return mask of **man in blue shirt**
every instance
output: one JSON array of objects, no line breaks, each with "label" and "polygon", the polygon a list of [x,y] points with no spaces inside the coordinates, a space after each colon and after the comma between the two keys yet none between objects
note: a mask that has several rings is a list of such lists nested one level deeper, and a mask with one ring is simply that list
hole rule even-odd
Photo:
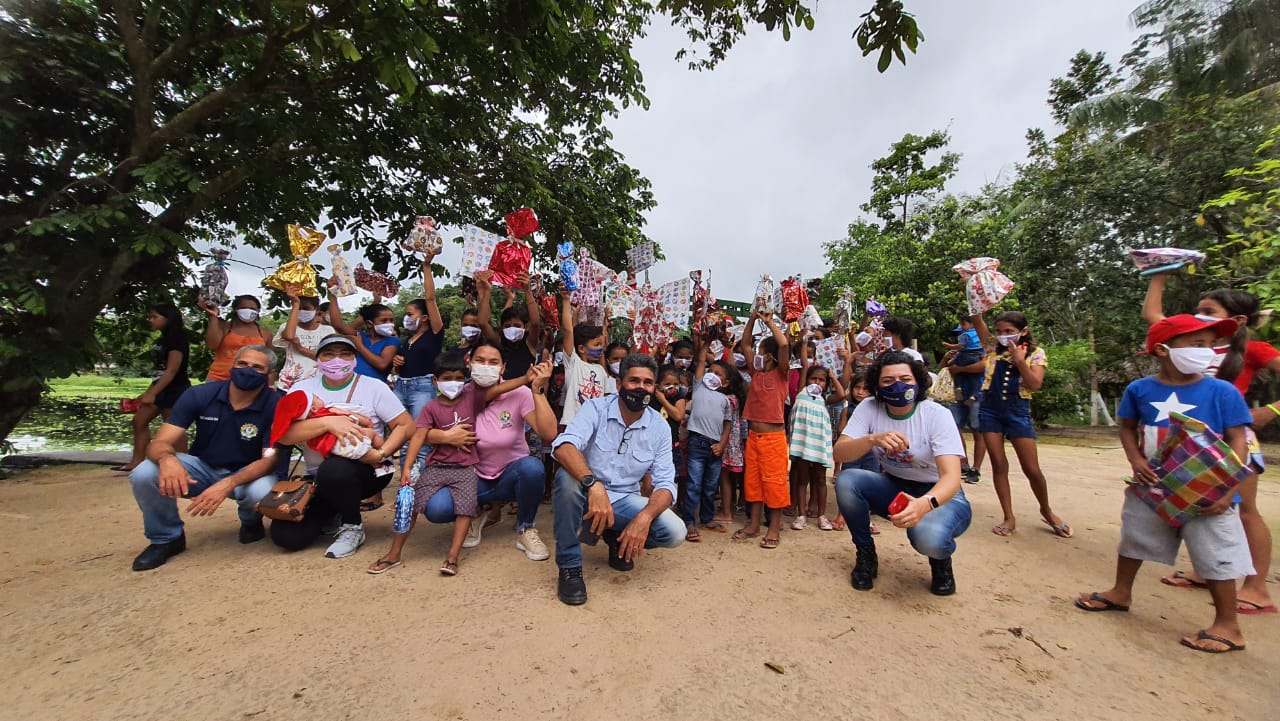
[{"label": "man in blue shirt", "polygon": [[[171,414],[147,447],[147,459],[130,473],[133,493],[143,515],[144,531],[151,544],[133,560],[133,571],[152,570],[186,549],[185,534],[176,499],[189,498],[188,512],[196,516],[211,516],[229,495],[238,501],[241,525],[239,541],[248,544],[265,538],[262,518],[255,510],[256,503],[270,491],[276,481],[276,468],[288,453],[265,454],[278,395],[268,385],[269,375],[277,360],[273,351],[263,345],[241,347],[235,356],[230,381],[208,382],[188,389],[177,401]],[[196,423],[196,437],[189,454],[175,451],[190,424]]]},{"label": "man in blue shirt", "polygon": [[[670,426],[649,404],[656,383],[657,365],[648,355],[632,354],[620,361],[618,394],[585,401],[577,414],[553,444],[555,456],[561,465],[553,492],[556,561],[559,568],[558,595],[563,604],[582,605],[588,600],[583,576],[580,537],[592,546],[600,536],[609,545],[609,566],[627,572],[645,548],[679,546],[687,533],[683,522],[671,509],[676,493]],[[641,495],[641,481],[649,475],[654,488],[648,499]]]}]

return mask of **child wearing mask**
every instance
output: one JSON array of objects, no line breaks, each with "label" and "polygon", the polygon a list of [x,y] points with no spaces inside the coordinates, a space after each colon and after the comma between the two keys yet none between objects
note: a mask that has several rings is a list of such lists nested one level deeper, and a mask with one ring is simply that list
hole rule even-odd
[{"label": "child wearing mask", "polygon": [[825,515],[827,500],[826,474],[833,464],[833,441],[830,418],[824,398],[832,378],[827,368],[815,365],[806,369],[802,387],[792,405],[790,452],[792,488],[798,514],[792,524],[792,530],[804,530],[806,526],[806,513],[817,516],[820,530],[835,530]]},{"label": "child wearing mask", "polygon": [[[753,371],[751,385],[742,415],[748,421],[749,429],[745,452],[744,498],[751,507],[750,517],[746,525],[734,533],[734,540],[754,539],[759,533],[767,509],[768,513],[768,529],[760,544],[765,549],[776,549],[780,540],[782,512],[791,503],[788,482],[788,446],[785,428],[784,408],[787,400],[790,351],[786,338],[772,316],[753,311],[744,331],[740,347]],[[772,334],[761,341],[759,349],[753,348],[751,342],[756,321],[762,321]]]},{"label": "child wearing mask", "polygon": [[561,291],[561,317],[563,332],[562,348],[564,355],[565,378],[560,425],[567,426],[576,415],[583,402],[617,392],[617,381],[610,376],[604,363],[604,357],[607,340],[601,326],[586,324],[575,324],[573,308],[568,291]]}]

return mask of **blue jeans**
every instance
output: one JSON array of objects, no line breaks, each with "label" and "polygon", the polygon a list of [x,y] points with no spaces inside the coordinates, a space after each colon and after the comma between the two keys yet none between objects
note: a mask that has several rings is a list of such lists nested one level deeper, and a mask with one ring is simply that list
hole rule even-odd
[{"label": "blue jeans", "polygon": [[[887,518],[889,504],[900,491],[917,498],[930,492],[932,485],[891,477],[885,474],[862,470],[845,470],[838,475],[835,485],[838,504],[856,545],[866,545],[874,543],[870,528],[871,512]],[[951,500],[925,515],[915,527],[907,529],[907,536],[913,548],[923,555],[938,560],[950,558],[956,548],[955,539],[966,531],[971,522],[972,510],[961,488]]]},{"label": "blue jeans", "polygon": [[[436,389],[433,375],[429,375],[409,378],[399,378],[394,387],[393,392],[411,416],[412,420],[416,423],[426,405],[436,397]],[[430,445],[424,444],[418,455],[415,465],[419,470],[425,468],[425,460],[431,449]],[[407,441],[401,458],[401,474],[406,472],[405,463],[407,451]]]},{"label": "blue jeans", "polygon": [[[154,544],[162,544],[174,541],[183,535],[184,524],[180,516],[176,499],[162,495],[159,488],[159,467],[154,461],[144,460],[129,473],[133,494],[143,515],[145,536]],[[261,522],[262,518],[254,509],[257,502],[269,493],[277,479],[275,475],[267,475],[233,489],[232,495],[238,502],[240,523],[250,524]],[[199,458],[188,454],[176,454],[192,481],[185,498],[192,498],[199,495],[210,486],[235,473],[238,469],[224,469],[212,467]]]},{"label": "blue jeans", "polygon": [[[537,457],[527,456],[510,463],[497,479],[478,478],[478,505],[507,503],[513,501],[517,502],[517,521],[515,529],[518,534],[535,525],[537,511],[543,495],[545,471],[542,461]],[[436,492],[427,502],[423,513],[428,521],[434,523],[453,523],[456,518],[451,490],[445,487]]]},{"label": "blue jeans", "polygon": [[716,442],[700,434],[691,432],[688,437],[686,452],[689,479],[686,486],[686,493],[681,505],[683,519],[687,525],[710,524],[715,516],[714,496],[717,489],[722,463],[722,457],[712,454],[711,447]]},{"label": "blue jeans", "polygon": [[872,471],[878,473],[880,469],[879,461],[873,449],[860,458],[843,463],[841,467],[841,471],[853,469]]},{"label": "blue jeans", "polygon": [[[556,563],[559,568],[580,568],[582,564],[581,542],[579,538],[583,525],[583,516],[586,511],[586,495],[575,478],[562,468],[557,473],[553,490],[554,533],[556,541]],[[685,524],[671,509],[665,509],[651,524],[645,548],[663,547],[670,548],[678,546],[684,541],[686,534]],[[611,529],[621,532],[648,504],[650,500],[636,493],[623,496],[612,503],[614,522]]]}]

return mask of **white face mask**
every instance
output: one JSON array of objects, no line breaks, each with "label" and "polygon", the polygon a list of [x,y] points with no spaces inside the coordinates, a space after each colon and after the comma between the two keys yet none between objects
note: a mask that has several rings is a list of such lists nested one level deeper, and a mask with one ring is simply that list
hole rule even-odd
[{"label": "white face mask", "polygon": [[472,379],[478,386],[486,388],[493,386],[499,382],[501,374],[501,370],[499,366],[489,365],[477,365],[473,364],[471,367],[471,375]]},{"label": "white face mask", "polygon": [[1007,347],[1017,344],[1022,335],[1020,334],[1002,335],[997,336],[998,341],[1002,346]]},{"label": "white face mask", "polygon": [[305,324],[312,322],[315,318],[318,312],[311,310],[300,310],[298,314],[298,321]]},{"label": "white face mask", "polygon": [[1201,314],[1195,314],[1194,317],[1199,320],[1206,323],[1216,323],[1223,319],[1213,316]]},{"label": "white face mask", "polygon": [[510,342],[514,343],[523,339],[526,332],[524,328],[516,327],[511,327],[503,328],[503,336]]},{"label": "white face mask", "polygon": [[477,326],[465,325],[461,327],[461,334],[463,339],[469,341],[479,336],[482,330]]},{"label": "white face mask", "polygon": [[243,322],[248,323],[256,322],[260,315],[258,311],[250,308],[243,308],[236,310],[236,317]]},{"label": "white face mask", "polygon": [[1185,374],[1191,375],[1204,373],[1211,365],[1217,354],[1213,348],[1190,347],[1175,348],[1166,347],[1171,361],[1177,370]]},{"label": "white face mask", "polygon": [[823,390],[821,386],[815,383],[809,384],[806,388],[806,392],[810,395],[817,398],[821,398],[823,395]]},{"label": "white face mask", "polygon": [[678,358],[674,360],[674,365],[679,368],[689,368],[692,364],[692,359]]},{"label": "white face mask", "polygon": [[753,368],[757,371],[765,371],[765,360],[764,356],[760,354],[756,354],[754,357]]},{"label": "white face mask", "polygon": [[413,316],[405,315],[402,320],[403,325],[407,331],[413,332],[418,329],[420,322],[419,318]]},{"label": "white face mask", "polygon": [[461,392],[465,383],[462,381],[437,381],[437,387],[441,395],[449,399],[455,399]]},{"label": "white face mask", "polygon": [[703,383],[706,388],[712,391],[716,391],[722,387],[722,381],[715,373],[707,373],[703,378]]},{"label": "white face mask", "polygon": [[612,362],[607,365],[611,373],[616,376],[620,373],[620,361],[616,362]]},{"label": "white face mask", "polygon": [[382,324],[378,324],[374,326],[374,332],[378,335],[384,337],[390,337],[395,335],[395,327],[394,323],[386,323]]},{"label": "white face mask", "polygon": [[735,366],[739,368],[744,368],[746,365],[746,358],[744,354],[735,352],[733,355]]}]

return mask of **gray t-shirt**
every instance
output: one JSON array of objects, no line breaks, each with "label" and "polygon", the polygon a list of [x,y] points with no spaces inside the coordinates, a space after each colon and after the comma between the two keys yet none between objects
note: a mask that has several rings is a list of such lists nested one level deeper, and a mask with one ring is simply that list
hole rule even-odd
[{"label": "gray t-shirt", "polygon": [[873,449],[884,472],[903,479],[927,483],[935,483],[940,479],[935,457],[945,455],[965,457],[965,450],[960,434],[950,410],[930,400],[919,402],[910,417],[901,420],[892,418],[887,413],[885,407],[872,397],[859,404],[851,415],[842,434],[855,439],[881,432],[895,431],[905,435],[910,445],[905,452],[891,453],[878,446]]},{"label": "gray t-shirt", "polygon": [[714,442],[719,442],[724,429],[723,424],[732,418],[732,409],[727,395],[718,391],[712,391],[700,380],[694,384],[692,392],[691,409],[688,422],[688,431],[710,438]]}]

